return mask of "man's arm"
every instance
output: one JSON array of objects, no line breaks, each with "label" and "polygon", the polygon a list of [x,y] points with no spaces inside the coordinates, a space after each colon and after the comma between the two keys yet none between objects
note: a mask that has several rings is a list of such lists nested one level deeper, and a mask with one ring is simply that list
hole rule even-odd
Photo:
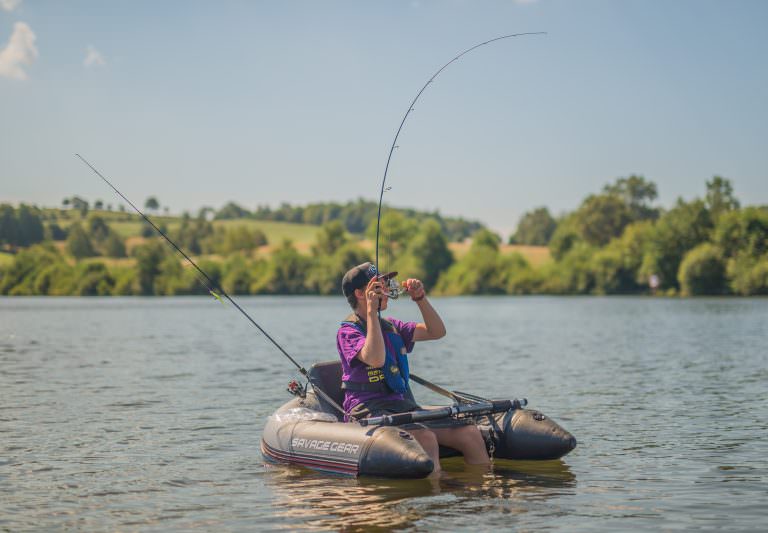
[{"label": "man's arm", "polygon": [[364,344],[357,356],[357,358],[365,364],[372,367],[379,368],[384,366],[386,358],[385,346],[381,327],[378,316],[379,301],[382,293],[382,285],[380,281],[374,277],[365,289],[365,293],[367,305],[366,316],[367,328],[366,339]]},{"label": "man's arm", "polygon": [[404,282],[405,288],[411,297],[417,304],[420,310],[424,322],[415,326],[413,341],[435,340],[446,336],[446,328],[441,318],[426,297],[425,290],[420,280],[413,279],[409,279]]}]

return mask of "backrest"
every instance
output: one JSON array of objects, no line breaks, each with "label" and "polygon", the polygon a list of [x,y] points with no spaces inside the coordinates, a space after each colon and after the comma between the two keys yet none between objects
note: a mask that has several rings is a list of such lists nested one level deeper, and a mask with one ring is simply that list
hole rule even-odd
[{"label": "backrest", "polygon": [[[344,400],[344,391],[341,387],[342,370],[340,360],[333,360],[313,364],[309,370],[309,375],[313,383],[316,383],[319,388],[333,399],[337,404],[342,405]],[[325,402],[322,398],[317,397],[326,412],[337,414],[336,410]],[[408,389],[404,394],[405,398],[415,401],[409,385]]]},{"label": "backrest", "polygon": [[[319,388],[341,406],[344,400],[344,392],[341,388],[341,379],[342,375],[341,362],[339,359],[331,361],[321,362],[313,364],[309,370],[309,375],[313,383],[316,383]],[[329,405],[318,396],[318,399],[325,410],[334,414],[337,414],[336,410]]]}]

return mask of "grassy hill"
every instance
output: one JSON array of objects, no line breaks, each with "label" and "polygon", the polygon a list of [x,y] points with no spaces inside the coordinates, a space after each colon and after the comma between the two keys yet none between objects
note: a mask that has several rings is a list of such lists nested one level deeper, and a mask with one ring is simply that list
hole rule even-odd
[{"label": "grassy hill", "polygon": [[[286,239],[290,239],[299,250],[308,250],[321,228],[314,225],[271,221],[262,221],[242,218],[244,219],[212,220],[213,228],[220,227],[228,228],[242,226],[252,230],[259,229],[265,234],[270,245],[277,245]],[[125,239],[141,238],[142,229],[145,223],[139,215],[128,213],[97,210],[91,210],[89,214],[93,213],[103,218],[114,231]],[[84,223],[85,219],[76,210],[44,209],[47,220],[57,223],[61,228],[66,228],[75,223]],[[149,215],[150,219],[157,225],[165,228],[170,232],[177,230],[181,224],[181,217],[157,215]]]}]

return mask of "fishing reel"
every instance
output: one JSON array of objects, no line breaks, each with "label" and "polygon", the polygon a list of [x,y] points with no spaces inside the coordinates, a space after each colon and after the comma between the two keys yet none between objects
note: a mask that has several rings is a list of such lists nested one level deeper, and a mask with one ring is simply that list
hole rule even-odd
[{"label": "fishing reel", "polygon": [[306,387],[294,379],[289,382],[286,390],[291,394],[302,398],[306,398]]},{"label": "fishing reel", "polygon": [[384,292],[390,299],[398,299],[402,292],[402,288],[395,278],[396,273],[393,273],[392,277],[387,278],[382,280]]}]

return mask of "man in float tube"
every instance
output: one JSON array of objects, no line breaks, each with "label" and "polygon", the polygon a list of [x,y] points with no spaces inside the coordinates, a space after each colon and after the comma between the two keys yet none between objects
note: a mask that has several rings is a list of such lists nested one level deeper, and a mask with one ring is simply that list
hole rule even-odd
[{"label": "man in float tube", "polygon": [[[378,275],[375,265],[367,262],[350,269],[342,279],[342,291],[354,312],[342,323],[337,335],[337,345],[342,365],[342,388],[346,391],[343,406],[350,417],[357,419],[411,411],[420,409],[408,393],[408,354],[412,352],[415,342],[440,339],[446,334],[444,323],[427,299],[422,281],[408,278],[402,285],[422,313],[423,322],[405,322],[392,318],[378,320],[378,311],[387,309],[388,294],[384,289],[385,282],[397,273]],[[448,419],[404,426],[424,448],[435,464],[435,473],[440,471],[439,444],[453,448],[463,453],[465,461],[469,464],[489,464],[489,457],[482,436],[474,423]]]}]

